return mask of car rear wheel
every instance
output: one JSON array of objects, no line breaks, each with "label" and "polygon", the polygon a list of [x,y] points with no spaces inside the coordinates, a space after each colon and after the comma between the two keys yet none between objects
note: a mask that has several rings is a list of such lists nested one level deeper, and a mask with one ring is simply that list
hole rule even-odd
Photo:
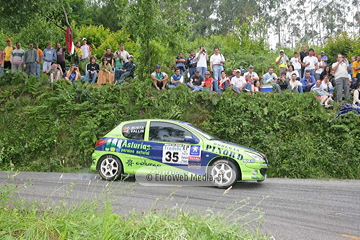
[{"label": "car rear wheel", "polygon": [[227,188],[236,184],[236,183],[239,178],[239,171],[237,167],[236,167],[234,163],[228,160],[217,160],[211,165],[210,174],[213,179],[213,184],[219,188]]},{"label": "car rear wheel", "polygon": [[102,178],[109,181],[115,180],[117,178],[121,175],[123,169],[122,166],[121,161],[116,156],[112,155],[106,155],[102,157],[101,157],[99,161],[99,173]]}]

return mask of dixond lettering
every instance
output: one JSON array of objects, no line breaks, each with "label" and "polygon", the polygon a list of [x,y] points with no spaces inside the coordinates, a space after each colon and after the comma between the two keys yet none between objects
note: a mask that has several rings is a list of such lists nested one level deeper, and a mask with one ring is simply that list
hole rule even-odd
[{"label": "dixond lettering", "polygon": [[222,149],[222,148],[210,145],[207,145],[205,150],[208,151],[222,155],[225,155],[238,160],[242,160],[243,159],[243,155],[239,153],[236,153],[232,151],[230,151],[226,149]]},{"label": "dixond lettering", "polygon": [[129,148],[139,149],[144,150],[149,150],[151,149],[151,145],[148,145],[141,143],[128,142],[128,140],[126,140],[122,143],[122,147]]}]

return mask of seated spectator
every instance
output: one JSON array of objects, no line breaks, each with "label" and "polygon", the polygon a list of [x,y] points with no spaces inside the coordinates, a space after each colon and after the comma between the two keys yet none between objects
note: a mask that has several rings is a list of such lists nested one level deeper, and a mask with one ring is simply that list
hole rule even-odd
[{"label": "seated spectator", "polygon": [[316,80],[321,79],[321,74],[325,69],[327,67],[324,60],[322,59],[321,55],[319,55],[317,56],[318,60],[318,65],[316,71],[315,69]]},{"label": "seated spectator", "polygon": [[106,52],[103,54],[102,59],[105,58],[106,58],[107,62],[111,65],[111,69],[114,69],[114,54],[112,53],[110,48],[106,48]]},{"label": "seated spectator", "polygon": [[206,71],[205,73],[204,88],[205,89],[206,89],[210,92],[214,91],[213,90],[213,83],[214,79],[209,76],[211,75],[209,71]]},{"label": "seated spectator", "polygon": [[280,78],[277,79],[277,83],[280,87],[281,90],[284,91],[282,90],[287,90],[289,83],[286,77],[286,72],[282,72]]},{"label": "seated spectator", "polygon": [[152,77],[154,87],[159,91],[165,89],[167,83],[168,77],[168,76],[165,72],[161,72],[161,67],[160,65],[156,65],[156,67],[155,71],[151,74],[151,79]]},{"label": "seated spectator", "polygon": [[319,100],[320,100],[321,105],[323,105],[326,107],[324,108],[329,108],[333,107],[332,105],[328,105],[328,103],[330,99],[330,94],[322,90],[320,86],[321,86],[321,80],[317,80],[315,85],[312,86],[311,91],[312,92],[314,92]]},{"label": "seated spectator", "polygon": [[328,75],[329,78],[330,75],[330,71],[331,73],[330,68],[329,66],[326,66],[320,75],[320,79],[323,80],[325,75]]},{"label": "seated spectator", "polygon": [[120,69],[119,74],[119,83],[121,84],[124,80],[126,78],[132,76],[135,70],[136,66],[136,65],[133,61],[133,56],[131,55],[128,56],[128,61],[124,63],[122,68]]},{"label": "seated spectator", "polygon": [[234,77],[236,74],[236,70],[238,69],[233,69],[232,72],[233,73],[229,76],[230,82],[233,76]]},{"label": "seated spectator", "polygon": [[321,53],[321,58],[322,58],[326,66],[328,66],[328,58],[329,57],[325,56],[325,52],[324,51],[321,51],[320,55]]},{"label": "seated spectator", "polygon": [[312,76],[310,71],[306,71],[305,74],[304,78],[301,80],[303,91],[304,92],[310,92],[311,88],[315,85],[316,81],[314,77]]},{"label": "seated spectator", "polygon": [[79,74],[79,70],[76,64],[72,64],[70,70],[68,70],[66,74],[65,79],[70,81],[73,82],[76,80],[80,79],[81,77],[80,72]]},{"label": "seated spectator", "polygon": [[299,71],[295,70],[293,65],[289,65],[288,69],[286,73],[286,78],[287,80],[291,80],[292,78],[292,74],[294,73],[298,76],[296,77],[300,79]]},{"label": "seated spectator", "polygon": [[266,84],[271,84],[273,88],[274,89],[279,93],[281,93],[281,89],[279,85],[277,83],[277,76],[274,72],[274,70],[271,66],[270,68],[269,66],[268,73],[264,74],[263,79],[263,83]]},{"label": "seated spectator", "polygon": [[[236,75],[231,80],[230,85],[235,92],[240,93],[241,91],[250,92],[251,90],[251,83],[249,82],[247,83],[245,78],[242,76],[241,75],[241,70],[239,69],[236,70]],[[249,76],[248,79],[250,79]]]},{"label": "seated spectator", "polygon": [[176,66],[175,64],[175,69],[179,69],[180,71],[180,75],[182,75],[182,77],[185,71],[186,71],[186,67],[185,65],[186,59],[185,59],[183,54],[181,51],[177,57],[176,56],[175,62]]},{"label": "seated spectator", "polygon": [[60,79],[63,74],[60,64],[55,63],[57,62],[52,62],[50,68],[46,70],[45,71],[46,74],[49,75],[49,79],[51,83],[55,81]]},{"label": "seated spectator", "polygon": [[96,63],[96,59],[93,55],[91,58],[90,56],[90,64],[89,62],[86,66],[86,73],[85,80],[86,82],[90,82],[90,78],[92,78],[92,83],[95,83],[97,78],[100,67],[98,63]]},{"label": "seated spectator", "polygon": [[249,88],[251,93],[255,93],[254,80],[253,81],[250,75],[246,75],[245,78],[247,84],[245,85],[245,89],[248,93],[249,91],[248,92]]},{"label": "seated spectator", "polygon": [[322,90],[328,93],[330,93],[330,98],[332,99],[330,99],[331,101],[334,96],[334,88],[327,75],[325,75],[322,82],[320,87],[321,87]]},{"label": "seated spectator", "polygon": [[167,88],[174,88],[180,84],[184,84],[184,79],[182,75],[179,73],[181,72],[180,69],[176,68],[175,70],[175,74],[171,76],[171,81],[170,79],[171,84],[167,86],[169,87]]},{"label": "seated spectator", "polygon": [[253,71],[254,69],[254,68],[251,64],[248,69],[248,73],[247,71],[244,75],[245,78],[248,74],[249,75],[254,86],[255,93],[259,89],[261,84],[260,85],[259,77],[257,73]]},{"label": "seated spectator", "polygon": [[201,91],[203,89],[204,85],[204,79],[201,75],[199,70],[196,70],[195,75],[192,76],[189,83],[187,83],[187,86],[191,88],[193,91],[193,92],[197,91]]},{"label": "seated spectator", "polygon": [[293,73],[287,89],[290,91],[301,93],[303,93],[302,83],[298,80],[298,75],[295,73]]},{"label": "seated spectator", "polygon": [[227,87],[229,87],[230,83],[230,81],[228,77],[226,75],[225,71],[221,71],[221,79],[215,80],[213,82],[213,87],[216,92],[220,93],[224,92]]},{"label": "seated spectator", "polygon": [[100,65],[100,70],[98,74],[98,79],[97,84],[100,85],[108,83],[113,83],[114,81],[114,75],[112,71],[111,73],[111,64],[106,60],[108,59],[104,58],[103,57],[102,62]]},{"label": "seated spectator", "polygon": [[353,97],[353,105],[358,106],[360,107],[360,83],[357,87],[357,89],[355,89]]}]

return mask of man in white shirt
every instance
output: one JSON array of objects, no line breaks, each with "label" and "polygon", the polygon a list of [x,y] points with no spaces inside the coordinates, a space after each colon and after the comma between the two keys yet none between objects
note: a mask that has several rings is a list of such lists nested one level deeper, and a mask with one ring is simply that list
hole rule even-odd
[{"label": "man in white shirt", "polygon": [[324,69],[325,69],[326,65],[324,61],[321,56],[322,55],[318,55],[317,57],[318,61],[318,67],[315,72],[316,76],[316,80],[320,79],[320,76]]},{"label": "man in white shirt", "polygon": [[119,59],[122,65],[126,62],[128,62],[128,57],[130,56],[129,51],[128,53],[125,49],[124,51],[124,44],[120,44],[120,48],[119,50],[115,52],[115,58]]},{"label": "man in white shirt", "polygon": [[234,77],[232,77],[230,84],[234,91],[238,93],[240,93],[240,91],[247,91],[246,89],[249,89],[249,86],[250,84],[250,90],[251,88],[251,83],[249,83],[249,85],[247,85],[247,83],[244,77],[240,75],[242,74],[241,73],[240,69],[237,69]]},{"label": "man in white shirt", "polygon": [[219,52],[219,48],[217,47],[214,48],[214,53],[210,58],[210,71],[212,71],[214,76],[214,82],[217,83],[219,78],[220,80],[221,78],[221,72],[224,71],[224,67],[223,66],[225,62],[225,60],[224,56],[220,53]]},{"label": "man in white shirt", "polygon": [[200,46],[200,49],[198,53],[196,54],[197,62],[196,70],[199,70],[201,76],[205,77],[205,73],[207,70],[208,53],[204,47],[205,46]]},{"label": "man in white shirt", "polygon": [[81,46],[82,54],[81,61],[88,61],[91,55],[91,53],[92,49],[91,49],[90,45],[87,44],[87,39],[85,38],[82,39],[83,45]]},{"label": "man in white shirt", "polygon": [[350,101],[349,86],[349,81],[348,72],[350,69],[349,63],[347,59],[345,58],[340,54],[337,57],[337,62],[333,63],[332,66],[332,70],[335,71],[335,80],[337,92],[337,102],[341,102],[342,100],[342,92],[344,91],[345,96],[345,100]]},{"label": "man in white shirt", "polygon": [[316,77],[315,71],[318,67],[318,61],[317,57],[314,56],[314,51],[313,49],[309,49],[309,56],[306,56],[303,60],[302,66],[303,64],[304,68],[304,72],[310,71],[310,73],[315,79]]}]

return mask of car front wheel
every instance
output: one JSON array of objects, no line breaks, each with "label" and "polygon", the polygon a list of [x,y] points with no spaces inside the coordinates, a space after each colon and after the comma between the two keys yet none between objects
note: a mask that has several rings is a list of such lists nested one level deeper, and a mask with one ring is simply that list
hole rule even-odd
[{"label": "car front wheel", "polygon": [[228,160],[217,160],[211,165],[210,174],[213,180],[213,184],[219,188],[227,188],[236,184],[236,183],[239,178],[239,173],[238,169],[233,162],[232,162]]},{"label": "car front wheel", "polygon": [[120,176],[122,172],[122,165],[120,159],[113,155],[106,155],[102,157],[101,157],[99,161],[99,173],[102,178],[106,180],[110,181],[114,180]]}]

